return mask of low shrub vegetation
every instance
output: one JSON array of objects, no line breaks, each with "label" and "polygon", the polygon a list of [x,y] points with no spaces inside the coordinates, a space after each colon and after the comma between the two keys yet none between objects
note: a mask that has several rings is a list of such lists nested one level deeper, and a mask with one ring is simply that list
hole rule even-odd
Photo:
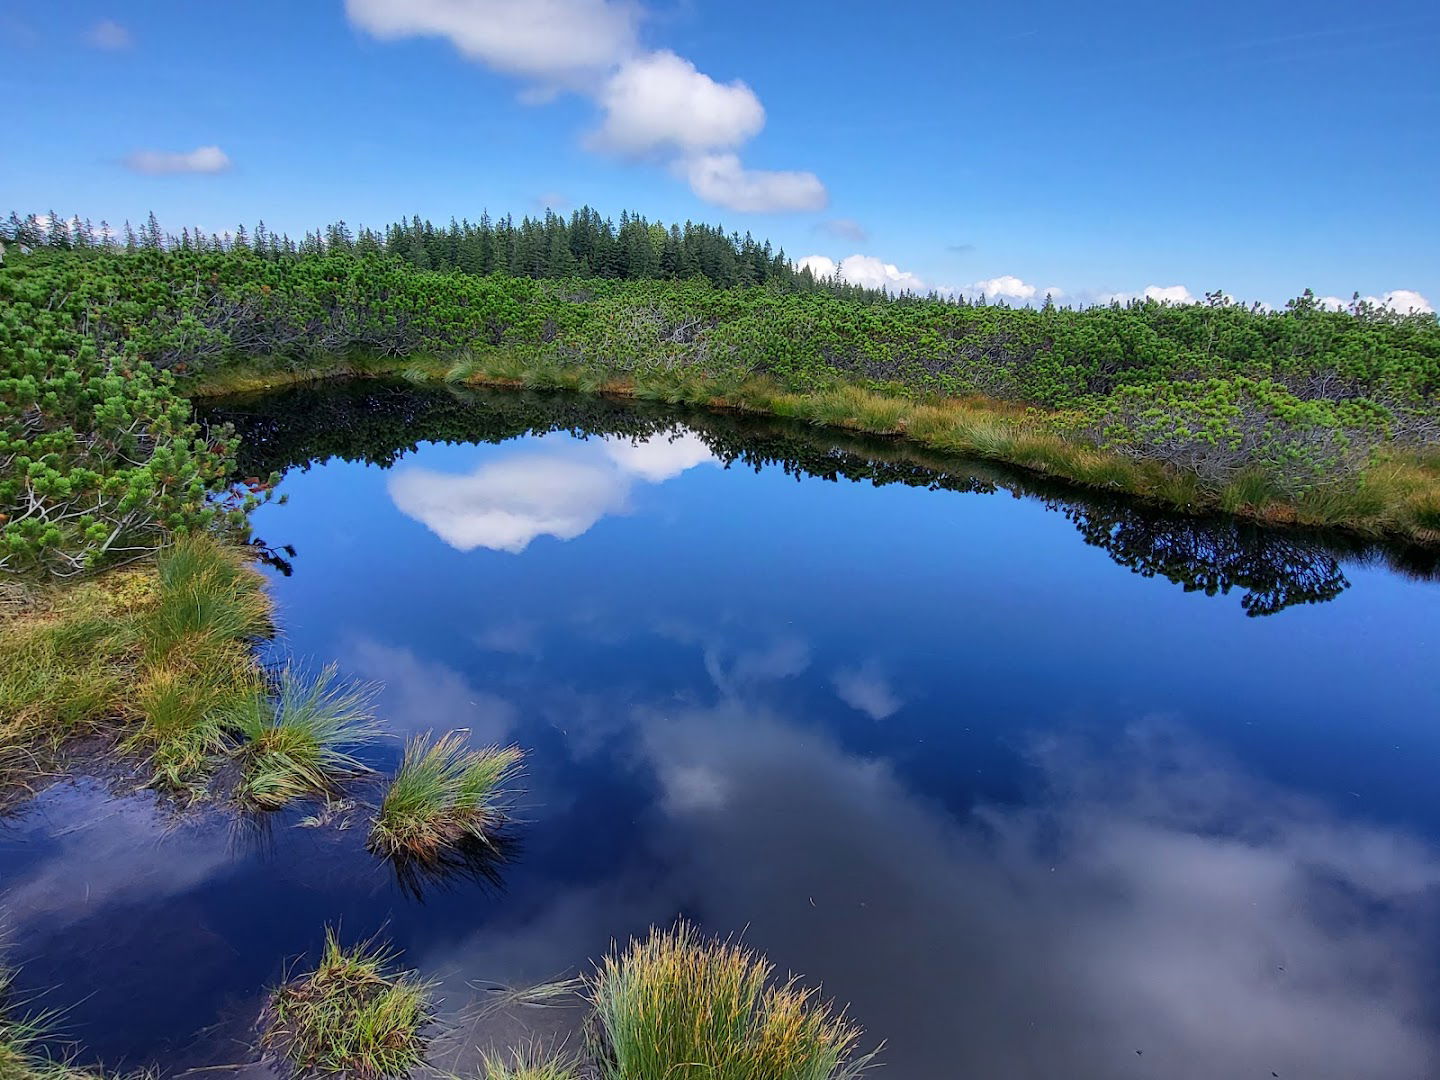
[{"label": "low shrub vegetation", "polygon": [[394,952],[372,940],[345,948],[334,931],[327,929],[318,967],[291,979],[272,993],[263,1021],[262,1048],[302,1076],[342,1076],[362,1080],[380,1080],[404,1076],[425,1061],[424,1031],[432,1010],[432,988],[413,972],[396,969]]}]

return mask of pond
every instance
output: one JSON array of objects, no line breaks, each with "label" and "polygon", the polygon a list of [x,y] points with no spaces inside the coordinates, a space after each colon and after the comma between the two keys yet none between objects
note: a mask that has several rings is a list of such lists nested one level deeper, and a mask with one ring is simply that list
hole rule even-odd
[{"label": "pond", "polygon": [[[1440,675],[1440,591],[1425,556],[1327,537],[1162,514],[971,462],[910,456],[901,446],[771,421],[582,397],[434,389],[367,381],[207,405],[245,435],[245,475],[282,470],[285,499],[255,513],[282,632],[270,651],[385,684],[379,710],[389,733],[467,729],[475,743],[516,743],[528,753],[513,848],[505,861],[445,880],[401,880],[364,851],[365,807],[241,822],[221,808],[177,821],[145,794],[116,795],[95,781],[54,786],[0,828],[0,902],[25,993],[64,1013],[66,1031],[107,1064],[180,1070],[245,1062],[265,989],[318,947],[327,922],[352,939],[380,933],[441,987],[455,1064],[485,1040],[574,1034],[572,1010],[474,1011],[490,990],[583,972],[613,942],[685,915],[709,932],[742,939],[849,1006],[891,1078],[1424,1078],[1440,1063]],[[377,769],[394,767],[399,741],[368,750]]]}]

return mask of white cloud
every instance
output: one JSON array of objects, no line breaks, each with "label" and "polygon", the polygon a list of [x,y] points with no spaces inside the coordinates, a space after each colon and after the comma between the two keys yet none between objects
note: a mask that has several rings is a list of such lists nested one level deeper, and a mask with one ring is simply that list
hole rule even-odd
[{"label": "white cloud", "polygon": [[597,465],[555,457],[525,457],[486,464],[469,474],[450,474],[416,467],[392,473],[386,485],[393,501],[402,512],[423,523],[450,546],[465,553],[479,547],[519,554],[538,536],[546,535],[567,541],[583,534],[605,515],[625,509],[630,488],[622,474]]},{"label": "white cloud", "polygon": [[999,299],[1029,301],[1036,298],[1038,291],[1036,287],[1013,275],[1002,275],[997,277],[972,283],[957,290],[967,296],[983,294],[987,299]]},{"label": "white cloud", "polygon": [[798,270],[808,269],[818,278],[837,278],[845,283],[873,289],[884,289],[892,293],[909,292],[926,292],[930,287],[918,276],[873,256],[855,254],[845,258],[838,263],[824,255],[812,255],[802,258],[795,264]]},{"label": "white cloud", "polygon": [[605,112],[604,124],[588,140],[593,147],[637,155],[663,147],[688,153],[737,147],[760,131],[765,121],[765,110],[754,93],[744,82],[718,83],[685,59],[667,50],[640,56],[625,63],[606,83],[598,98]]},{"label": "white cloud", "polygon": [[714,458],[694,433],[679,430],[633,441],[611,438],[565,451],[558,439],[539,439],[536,452],[484,464],[468,474],[444,473],[416,466],[391,472],[386,487],[396,507],[428,528],[454,549],[465,552],[480,548],[519,554],[541,535],[569,541],[585,533],[606,515],[626,511],[635,481],[659,483]]},{"label": "white cloud", "polygon": [[632,4],[591,0],[346,0],[346,13],[352,23],[383,41],[412,37],[440,37],[448,40],[465,56],[502,72],[537,80],[549,85],[584,86],[599,78],[634,52],[640,9]]},{"label": "white cloud", "polygon": [[1181,304],[1193,304],[1198,302],[1186,287],[1182,285],[1165,286],[1147,285],[1143,291],[1144,298],[1164,303]]},{"label": "white cloud", "polygon": [[1401,313],[1417,313],[1426,314],[1433,313],[1435,309],[1424,296],[1414,290],[1393,290],[1381,298],[1365,297],[1367,301],[1376,305],[1390,308]]},{"label": "white cloud", "polygon": [[124,162],[127,167],[137,172],[154,175],[181,174],[218,174],[232,167],[231,159],[216,145],[195,148],[187,152],[174,152],[151,150],[138,150],[129,155]]},{"label": "white cloud", "polygon": [[132,36],[126,27],[111,19],[102,19],[94,24],[87,33],[86,40],[92,47],[106,51],[121,51],[129,48],[133,43]]},{"label": "white cloud", "polygon": [[494,69],[531,81],[520,97],[530,105],[549,101],[563,88],[589,95],[604,112],[600,126],[585,140],[589,148],[628,155],[660,154],[700,199],[737,212],[784,212],[822,209],[829,201],[824,185],[812,172],[747,170],[734,151],[763,128],[766,113],[757,95],[743,81],[718,82],[670,50],[640,52],[636,32],[642,12],[637,4],[617,0],[346,0],[346,13],[354,25],[383,40],[420,36],[446,38],[464,55]]},{"label": "white cloud", "polygon": [[734,153],[700,155],[683,161],[677,167],[689,181],[692,191],[700,198],[728,209],[743,212],[780,212],[824,209],[828,202],[828,194],[824,185],[814,173],[802,171],[774,171],[746,169]]}]

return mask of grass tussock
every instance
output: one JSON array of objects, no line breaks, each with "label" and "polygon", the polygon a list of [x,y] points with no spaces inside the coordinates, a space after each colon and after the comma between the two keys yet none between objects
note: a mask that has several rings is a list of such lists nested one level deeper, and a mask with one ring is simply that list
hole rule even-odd
[{"label": "grass tussock", "polygon": [[470,842],[489,843],[494,832],[504,823],[506,789],[518,774],[523,755],[517,747],[467,748],[463,734],[454,731],[436,739],[429,734],[412,738],[406,744],[399,768],[384,796],[372,826],[369,839],[371,850],[385,857],[411,859],[423,864],[443,862],[449,852]]},{"label": "grass tussock", "polygon": [[397,970],[394,952],[372,940],[345,949],[334,931],[327,928],[321,959],[316,969],[292,979],[273,992],[265,1016],[261,1048],[287,1062],[301,1076],[346,1076],[359,1080],[377,1080],[403,1076],[424,1062],[425,1042],[422,1033],[432,1009],[432,988],[413,972]]},{"label": "grass tussock", "polygon": [[[14,997],[14,971],[0,966],[0,1080],[120,1080],[114,1077],[108,1078],[99,1071],[79,1068],[66,1058],[55,1056],[48,1048],[53,1041],[57,1014],[30,1010]],[[149,1080],[145,1074],[133,1074],[130,1080]]]},{"label": "grass tussock", "polygon": [[482,1053],[483,1080],[580,1080],[583,1075],[581,1061],[570,1055],[549,1053],[536,1046],[527,1046],[502,1054],[491,1051]]},{"label": "grass tussock", "polygon": [[231,726],[242,742],[239,754],[243,770],[237,793],[242,802],[260,809],[276,809],[302,797],[334,795],[344,780],[369,771],[351,752],[374,739],[376,730],[372,704],[378,688],[369,684],[349,684],[339,681],[333,664],[312,678],[287,668],[280,674],[274,702],[259,694],[252,694],[232,718]]},{"label": "grass tussock", "polygon": [[737,943],[703,938],[684,921],[670,930],[652,930],[648,937],[606,957],[588,981],[587,995],[595,1011],[589,1031],[602,1080],[823,1080],[854,1078],[870,1064],[871,1056],[856,1056],[860,1030],[794,979],[776,981],[770,963]]}]

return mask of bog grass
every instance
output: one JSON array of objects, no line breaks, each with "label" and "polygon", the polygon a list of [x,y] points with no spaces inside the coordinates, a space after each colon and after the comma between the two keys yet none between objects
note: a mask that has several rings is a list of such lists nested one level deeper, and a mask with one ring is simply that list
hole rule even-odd
[{"label": "bog grass", "polygon": [[[47,1047],[54,1039],[54,1031],[58,1015],[52,1012],[30,1010],[14,996],[14,971],[0,966],[0,1080],[107,1080],[99,1071],[78,1068],[65,1058],[55,1056]],[[136,1075],[131,1080],[147,1080],[142,1076]]]},{"label": "bog grass", "polygon": [[42,588],[15,601],[0,623],[0,806],[19,799],[62,770],[65,751],[87,735],[96,739],[99,754],[113,749],[141,763],[148,784],[171,795],[190,797],[203,793],[220,765],[235,761],[240,767],[234,794],[248,807],[270,811],[301,797],[331,797],[343,781],[366,770],[351,753],[373,736],[372,687],[344,685],[331,667],[312,678],[288,668],[272,681],[256,662],[255,643],[271,632],[270,608],[262,578],[239,551],[208,537],[188,537],[162,550],[153,562],[110,572],[90,581]]},{"label": "bog grass", "polygon": [[369,843],[371,850],[385,857],[411,859],[423,864],[441,863],[449,852],[468,842],[490,843],[494,832],[505,822],[507,786],[517,777],[523,755],[517,747],[468,748],[463,733],[451,732],[437,739],[429,734],[413,737],[406,744],[399,768],[386,791],[371,828]]},{"label": "bog grass", "polygon": [[490,1051],[482,1053],[483,1080],[582,1080],[582,1063],[573,1056],[550,1053],[536,1046],[528,1046],[501,1053]]},{"label": "bog grass", "polygon": [[293,978],[272,993],[265,1017],[261,1048],[280,1058],[301,1076],[342,1076],[362,1080],[380,1080],[403,1076],[423,1063],[426,1052],[423,1031],[432,1009],[432,987],[411,971],[398,970],[394,952],[372,940],[345,948],[334,931],[327,928],[320,962],[314,970]]},{"label": "bog grass", "polygon": [[372,707],[377,688],[367,684],[348,684],[339,680],[333,664],[312,678],[288,668],[280,674],[274,702],[260,694],[252,695],[231,722],[241,741],[242,776],[237,792],[242,802],[260,809],[276,809],[302,797],[335,795],[344,780],[369,771],[352,755],[353,750],[375,738],[376,728]]},{"label": "bog grass", "polygon": [[769,962],[738,943],[704,938],[686,922],[667,930],[653,929],[646,938],[606,957],[587,981],[587,995],[595,1011],[588,1032],[602,1080],[848,1080],[868,1067],[873,1055],[856,1055],[860,1030],[793,978],[778,981]]}]

